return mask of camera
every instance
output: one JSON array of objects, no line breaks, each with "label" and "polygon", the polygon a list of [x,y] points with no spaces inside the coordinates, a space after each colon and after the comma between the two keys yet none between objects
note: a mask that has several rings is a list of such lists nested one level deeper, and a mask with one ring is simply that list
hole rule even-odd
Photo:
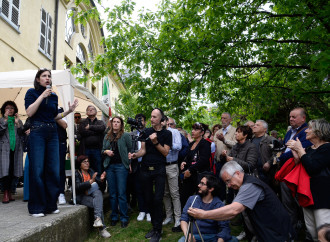
[{"label": "camera", "polygon": [[131,125],[131,130],[135,129],[140,130],[144,128],[143,124],[142,123],[142,117],[140,117],[136,120],[134,119],[129,117],[127,120],[127,123]]},{"label": "camera", "polygon": [[281,152],[285,150],[287,148],[282,144],[281,143],[281,142],[276,139],[272,141],[271,147],[273,152]]}]

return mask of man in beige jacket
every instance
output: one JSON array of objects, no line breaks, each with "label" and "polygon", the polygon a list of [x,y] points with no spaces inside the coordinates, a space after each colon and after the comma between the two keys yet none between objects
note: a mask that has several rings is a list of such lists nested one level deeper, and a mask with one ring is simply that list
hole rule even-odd
[{"label": "man in beige jacket", "polygon": [[[219,173],[221,169],[224,164],[220,160],[220,156],[223,150],[227,150],[228,154],[231,149],[237,142],[235,138],[235,136],[236,128],[231,125],[232,120],[231,116],[228,112],[224,112],[223,114],[222,112],[221,118],[222,128],[215,133],[214,140],[216,147],[215,157],[216,167],[216,173],[217,177],[219,177]],[[223,202],[224,201],[226,197],[226,186],[224,182],[220,179],[221,185],[221,191],[220,198]]]}]

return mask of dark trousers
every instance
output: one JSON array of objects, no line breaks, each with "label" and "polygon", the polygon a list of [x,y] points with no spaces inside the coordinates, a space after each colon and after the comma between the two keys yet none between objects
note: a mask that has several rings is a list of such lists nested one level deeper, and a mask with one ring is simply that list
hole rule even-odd
[{"label": "dark trousers", "polygon": [[59,193],[59,144],[56,124],[35,122],[32,126],[30,135],[29,148],[29,182],[30,186],[28,208],[30,214],[49,213],[57,209],[57,200]]},{"label": "dark trousers", "polygon": [[[148,168],[143,166],[141,167],[140,178],[141,184],[143,188],[143,192],[145,200],[146,207],[150,209],[151,221],[154,230],[161,232],[162,228],[163,212],[163,201],[165,186],[166,176],[166,172],[165,165],[160,165],[153,170],[149,170]],[[153,184],[155,185],[155,189],[153,189]]]},{"label": "dark trousers", "polygon": [[146,207],[145,200],[143,193],[143,188],[141,184],[140,175],[141,172],[140,163],[137,167],[136,173],[134,175],[134,182],[136,198],[137,198],[139,212],[142,212],[149,213],[149,209]]},{"label": "dark trousers", "polygon": [[4,177],[1,179],[3,187],[3,191],[7,190],[11,192],[12,190],[12,184],[15,179],[14,172],[14,157],[15,151],[10,150],[9,168],[8,175]]},{"label": "dark trousers", "polygon": [[60,193],[64,194],[66,178],[65,167],[67,146],[66,142],[60,142],[59,145],[59,149],[60,167],[60,182],[59,193]]},{"label": "dark trousers", "polygon": [[182,207],[184,207],[189,197],[195,194],[197,190],[198,185],[197,182],[197,176],[196,174],[192,174],[189,178],[183,179],[181,177],[181,181],[179,183],[180,201]]},{"label": "dark trousers", "polygon": [[100,177],[103,170],[102,167],[102,159],[101,150],[99,149],[92,149],[86,148],[85,151],[85,155],[89,157],[91,167],[94,171],[98,173],[97,176]]}]

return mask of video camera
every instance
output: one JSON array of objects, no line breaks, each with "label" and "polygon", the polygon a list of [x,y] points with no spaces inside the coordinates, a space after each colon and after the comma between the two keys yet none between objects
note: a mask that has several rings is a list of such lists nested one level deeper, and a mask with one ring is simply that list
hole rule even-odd
[{"label": "video camera", "polygon": [[142,117],[138,117],[138,119],[137,120],[129,117],[127,120],[127,123],[131,125],[131,130],[133,131],[134,129],[141,130],[145,127],[143,126],[142,121]]}]

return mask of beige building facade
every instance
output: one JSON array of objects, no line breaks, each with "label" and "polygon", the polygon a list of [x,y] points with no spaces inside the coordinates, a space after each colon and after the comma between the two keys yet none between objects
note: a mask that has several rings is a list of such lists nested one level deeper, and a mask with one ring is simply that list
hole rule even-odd
[{"label": "beige building facade", "polygon": [[[87,21],[85,25],[81,24],[75,24],[72,16],[75,12],[88,9],[89,7],[82,3],[78,6],[71,0],[1,0],[0,5],[0,72],[14,71],[43,68],[61,70],[66,69],[75,64],[93,60],[95,56],[104,52],[104,47],[99,44],[103,36],[103,31],[98,21],[91,19]],[[115,101],[124,86],[120,79],[115,76],[108,74],[110,94],[110,103],[113,111],[115,109]],[[96,82],[87,81],[83,85],[91,91],[97,98],[101,99],[102,94],[103,80]],[[90,76],[94,74],[90,70],[84,69],[84,75]],[[92,0],[90,5],[95,6]]]}]

